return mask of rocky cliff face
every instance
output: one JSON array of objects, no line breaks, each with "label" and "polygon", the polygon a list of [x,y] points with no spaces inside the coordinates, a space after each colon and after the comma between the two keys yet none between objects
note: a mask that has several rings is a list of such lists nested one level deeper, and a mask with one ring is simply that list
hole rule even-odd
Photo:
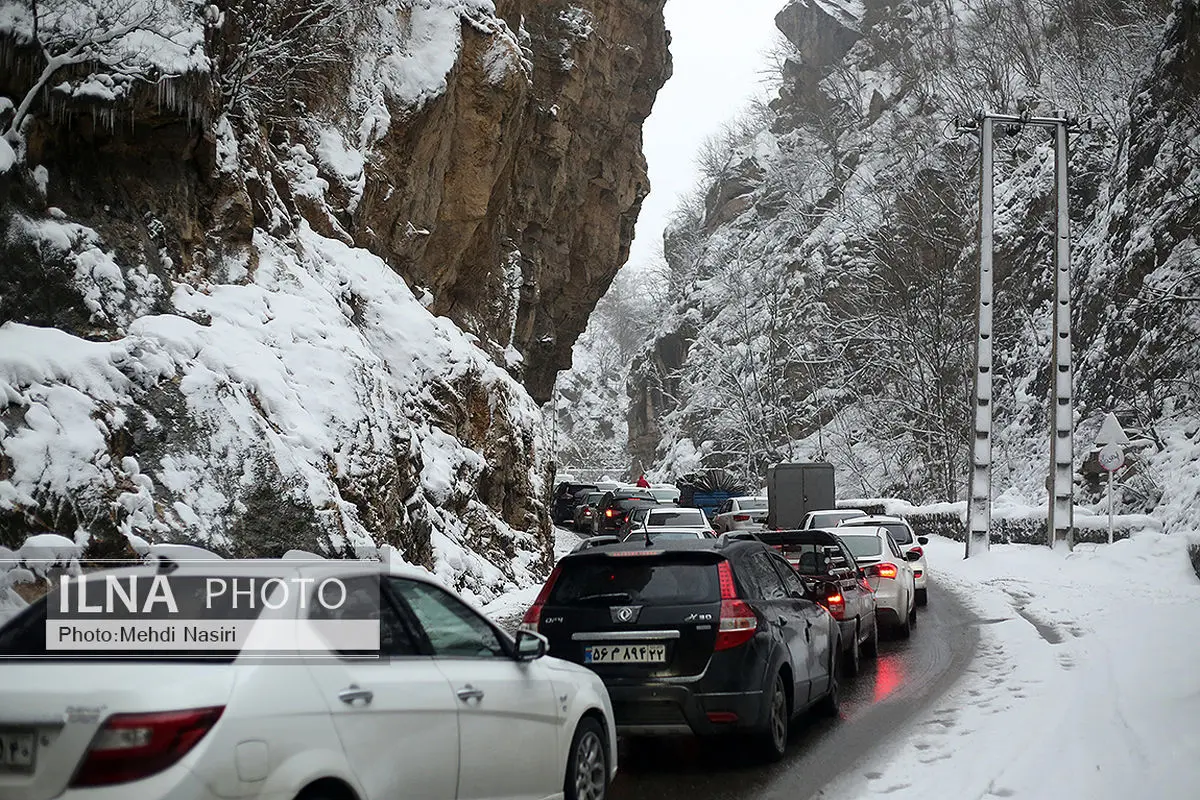
[{"label": "rocky cliff face", "polygon": [[[0,541],[11,547],[38,529],[73,535],[95,555],[124,553],[142,540],[199,542],[225,553],[277,555],[292,547],[343,555],[359,545],[388,544],[483,598],[542,569],[551,552],[544,498],[549,478],[535,397],[546,396],[588,314],[624,259],[646,184],[639,129],[670,69],[661,2],[561,2],[270,0],[264,3],[170,4],[157,16],[129,18],[131,34],[82,48],[91,58],[64,67],[43,90],[35,84],[45,65],[23,3],[0,2],[0,132]],[[72,53],[71,16],[43,14],[41,46]],[[164,45],[146,50],[143,27]]]},{"label": "rocky cliff face", "polygon": [[[791,2],[776,19],[792,46],[770,120],[727,145],[726,170],[704,189],[708,205],[686,211],[665,246],[681,297],[631,374],[630,445],[643,457],[653,451],[661,478],[700,466],[726,466],[756,479],[775,460],[829,459],[837,465],[843,494],[896,495],[919,501],[960,499],[969,447],[979,154],[971,139],[953,139],[953,117],[980,108],[1045,110],[1063,107],[1091,119],[1092,127],[1071,139],[1080,499],[1095,498],[1096,476],[1086,463],[1098,416],[1112,409],[1159,433],[1169,455],[1144,453],[1125,481],[1127,507],[1142,511],[1159,503],[1165,478],[1193,451],[1197,346],[1195,296],[1197,100],[1197,3],[1180,0],[1171,13],[1155,3],[1046,9],[1029,17],[1023,4],[996,0],[949,7],[919,2]],[[1031,503],[1044,498],[1052,292],[1053,157],[1044,133],[1003,131],[997,145],[995,481]],[[1162,498],[1161,513],[1175,522],[1179,499]]]},{"label": "rocky cliff face", "polygon": [[[557,2],[499,2],[496,15],[509,22],[504,33],[464,26],[461,58],[447,77],[445,92],[406,116],[375,144],[366,193],[350,231],[357,241],[386,256],[405,275],[433,293],[432,311],[452,318],[498,360],[509,363],[539,403],[549,399],[557,371],[570,367],[570,352],[591,311],[627,257],[638,212],[649,187],[641,145],[641,126],[671,68],[661,13],[664,2]],[[511,70],[496,72],[505,59],[515,59]]]}]

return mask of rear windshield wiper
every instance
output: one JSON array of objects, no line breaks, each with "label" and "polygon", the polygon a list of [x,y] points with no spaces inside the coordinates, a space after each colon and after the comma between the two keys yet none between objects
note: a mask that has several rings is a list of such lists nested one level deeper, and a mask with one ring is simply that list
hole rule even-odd
[{"label": "rear windshield wiper", "polygon": [[610,592],[608,593],[599,593],[584,595],[573,599],[573,603],[583,603],[587,602],[607,600],[623,602],[630,602],[633,596],[627,592]]}]

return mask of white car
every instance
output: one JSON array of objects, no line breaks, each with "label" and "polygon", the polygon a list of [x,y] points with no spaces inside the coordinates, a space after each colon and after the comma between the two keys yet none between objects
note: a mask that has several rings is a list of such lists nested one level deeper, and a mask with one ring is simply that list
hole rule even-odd
[{"label": "white car", "polygon": [[681,491],[677,488],[669,484],[655,484],[650,487],[650,492],[655,498],[657,502],[665,504],[672,503],[677,503],[681,496]]},{"label": "white car", "polygon": [[923,546],[928,544],[928,537],[917,537],[909,524],[901,518],[888,516],[872,515],[871,516],[857,517],[845,520],[839,524],[839,528],[858,526],[876,526],[886,528],[912,566],[915,578],[917,606],[926,606],[928,602],[927,587],[928,573],[926,557]]},{"label": "white car", "polygon": [[695,508],[684,508],[672,506],[663,506],[638,509],[643,513],[632,515],[628,533],[637,534],[649,529],[653,533],[657,528],[684,528],[712,533],[713,529],[703,511]]},{"label": "white car", "polygon": [[908,638],[917,620],[916,589],[913,569],[886,528],[875,526],[839,526],[828,530],[842,540],[866,575],[867,580],[876,596],[877,615],[880,621],[898,631],[903,638]]},{"label": "white car", "polygon": [[695,540],[715,538],[715,534],[711,530],[692,527],[679,527],[658,526],[654,527],[642,527],[631,531],[625,535],[622,541],[633,542],[649,538],[651,542],[657,542],[669,540]]},{"label": "white car", "polygon": [[[201,654],[194,650],[175,657],[165,650],[145,650],[117,660],[70,660],[47,648],[47,602],[37,600],[0,630],[0,799],[9,800],[217,800],[228,797],[267,800],[355,800],[526,798],[603,799],[617,768],[613,711],[604,683],[593,671],[546,655],[546,639],[526,632],[513,639],[425,573],[361,561],[217,561],[200,569],[179,562],[169,576],[245,575],[257,565],[294,581],[339,579],[354,602],[373,595],[375,606],[357,608],[379,620],[381,658],[354,658],[358,651],[333,650],[273,661],[240,651]],[[271,603],[283,603],[282,612],[262,612],[252,627],[283,613],[316,631],[315,620],[347,620],[336,612],[300,611],[304,589],[269,596]],[[151,580],[157,567],[146,565],[98,574]]]},{"label": "white car", "polygon": [[842,521],[852,518],[867,516],[866,512],[858,509],[827,509],[808,512],[802,521],[801,529],[827,529],[839,525]]},{"label": "white car", "polygon": [[718,507],[712,522],[713,529],[719,533],[735,530],[761,529],[766,526],[768,510],[768,498],[764,496],[745,496],[728,499]]}]

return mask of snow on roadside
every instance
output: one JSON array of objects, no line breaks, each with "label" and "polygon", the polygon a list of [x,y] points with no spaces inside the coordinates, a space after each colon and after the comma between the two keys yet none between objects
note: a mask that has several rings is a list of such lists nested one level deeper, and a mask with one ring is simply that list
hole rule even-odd
[{"label": "snow on roadside", "polygon": [[1185,556],[1187,537],[1145,531],[1111,546],[1080,545],[1070,554],[1035,546],[994,546],[986,556],[964,560],[960,543],[934,536],[926,550],[937,585],[959,597],[983,618],[979,653],[962,681],[872,761],[825,792],[829,797],[869,797],[883,792],[894,798],[957,798],[995,796],[1054,800],[1153,797],[1163,800],[1194,798],[1200,775],[1200,683],[1195,666],[1200,649],[1191,634],[1200,628],[1200,585]]},{"label": "snow on roadside", "polygon": [[[508,629],[515,629],[524,613],[534,601],[543,584],[539,582],[533,585],[503,594],[491,602],[481,607],[481,611],[498,624]],[[566,529],[557,527],[554,530],[554,557],[556,562],[577,546],[581,540],[580,536]]]}]

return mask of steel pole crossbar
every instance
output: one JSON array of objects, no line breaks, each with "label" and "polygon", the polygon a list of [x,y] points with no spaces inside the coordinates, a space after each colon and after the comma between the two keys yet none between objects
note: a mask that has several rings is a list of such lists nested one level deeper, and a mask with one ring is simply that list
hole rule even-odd
[{"label": "steel pole crossbar", "polygon": [[1054,128],[1055,160],[1056,233],[1054,256],[1054,324],[1051,359],[1050,458],[1048,482],[1048,545],[1073,547],[1074,516],[1073,377],[1071,317],[1069,185],[1068,181],[1069,133],[1082,127],[1063,110],[1051,117],[991,113],[984,108],[968,123],[957,122],[958,134],[979,133],[981,150],[981,205],[978,289],[974,424],[967,516],[966,558],[986,551],[990,548],[993,397],[993,337],[994,291],[993,258],[994,232],[994,129],[995,123]]}]

